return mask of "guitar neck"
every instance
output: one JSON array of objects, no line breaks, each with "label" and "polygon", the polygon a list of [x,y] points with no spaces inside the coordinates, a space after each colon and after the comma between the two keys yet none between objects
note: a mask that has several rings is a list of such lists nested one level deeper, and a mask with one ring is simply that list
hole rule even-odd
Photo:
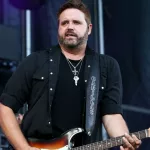
[{"label": "guitar neck", "polygon": [[[113,138],[106,140],[98,142],[93,143],[91,144],[85,145],[78,147],[70,149],[73,150],[89,150],[87,149],[93,150],[97,149],[102,150],[109,148],[116,147],[114,146],[119,146],[123,144],[123,142],[122,137],[124,136],[120,136],[120,137]],[[142,139],[149,137],[149,133],[148,130],[150,129],[145,129],[147,130],[144,130],[129,134],[131,135],[133,134],[137,136],[137,138],[141,140]]]}]

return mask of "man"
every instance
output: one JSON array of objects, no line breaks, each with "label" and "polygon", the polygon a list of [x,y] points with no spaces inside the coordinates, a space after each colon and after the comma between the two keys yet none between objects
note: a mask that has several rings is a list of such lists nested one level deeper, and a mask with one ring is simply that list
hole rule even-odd
[{"label": "man", "polygon": [[[16,150],[38,150],[38,148],[30,147],[27,141],[28,138],[48,139],[52,139],[59,136],[64,132],[73,128],[80,127],[85,128],[85,115],[86,115],[84,106],[85,102],[86,91],[85,87],[88,82],[87,76],[94,66],[91,63],[91,59],[95,53],[87,47],[87,43],[88,37],[91,33],[92,27],[90,15],[89,11],[83,3],[82,3],[76,0],[65,3],[59,10],[58,15],[59,28],[58,26],[58,37],[59,45],[53,47],[49,50],[38,52],[32,54],[24,60],[13,75],[8,82],[4,91],[0,99],[1,102],[0,107],[0,125],[9,141]],[[120,100],[121,98],[121,80],[119,68],[117,63],[113,58],[106,56],[99,55],[100,63],[100,67],[105,60],[107,68],[106,67],[107,76],[106,83],[102,85],[103,80],[100,80],[99,101],[96,114],[98,118],[95,123],[96,125],[101,119],[110,137],[125,135],[123,139],[124,143],[120,148],[123,150],[134,150],[139,147],[141,141],[135,136],[131,137],[128,133],[128,129],[122,115]],[[21,131],[14,114],[22,107],[26,101],[28,104],[28,110],[23,119],[21,126]],[[106,75],[101,72],[104,76]]]}]

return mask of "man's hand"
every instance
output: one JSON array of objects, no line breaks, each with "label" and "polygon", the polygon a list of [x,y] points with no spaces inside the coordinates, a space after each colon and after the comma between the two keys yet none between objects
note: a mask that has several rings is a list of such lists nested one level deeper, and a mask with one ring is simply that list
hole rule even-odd
[{"label": "man's hand", "polygon": [[120,147],[120,150],[134,150],[138,149],[141,144],[141,140],[140,140],[134,135],[130,136],[129,134],[125,133],[125,137],[123,137],[123,144],[124,142],[123,146]]}]

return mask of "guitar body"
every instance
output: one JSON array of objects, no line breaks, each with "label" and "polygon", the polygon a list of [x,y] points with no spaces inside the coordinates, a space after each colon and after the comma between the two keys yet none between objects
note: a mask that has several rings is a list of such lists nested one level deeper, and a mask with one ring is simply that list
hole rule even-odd
[{"label": "guitar body", "polygon": [[83,132],[83,129],[79,128],[74,128],[76,129],[71,130],[68,132],[64,134],[60,137],[49,141],[50,140],[44,140],[32,139],[30,138],[28,141],[30,146],[38,148],[42,150],[47,150],[54,149],[67,150],[72,147],[72,145],[71,140],[73,136],[79,133]]}]

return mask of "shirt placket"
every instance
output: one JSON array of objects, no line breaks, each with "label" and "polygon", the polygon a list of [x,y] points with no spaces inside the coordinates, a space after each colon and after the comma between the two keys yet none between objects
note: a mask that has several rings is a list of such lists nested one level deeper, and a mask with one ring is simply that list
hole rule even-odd
[{"label": "shirt placket", "polygon": [[57,79],[59,67],[59,57],[60,59],[59,55],[58,50],[56,50],[54,47],[53,51],[55,51],[57,52],[53,52],[55,53],[53,55],[52,53],[52,49],[50,49],[49,62],[49,101],[48,99],[49,103],[48,101],[49,106],[49,110],[48,108],[49,113],[48,118],[48,123],[47,121],[48,126],[51,126],[52,122],[51,113],[52,113],[51,109],[52,111],[52,104],[54,97],[56,86]]}]

